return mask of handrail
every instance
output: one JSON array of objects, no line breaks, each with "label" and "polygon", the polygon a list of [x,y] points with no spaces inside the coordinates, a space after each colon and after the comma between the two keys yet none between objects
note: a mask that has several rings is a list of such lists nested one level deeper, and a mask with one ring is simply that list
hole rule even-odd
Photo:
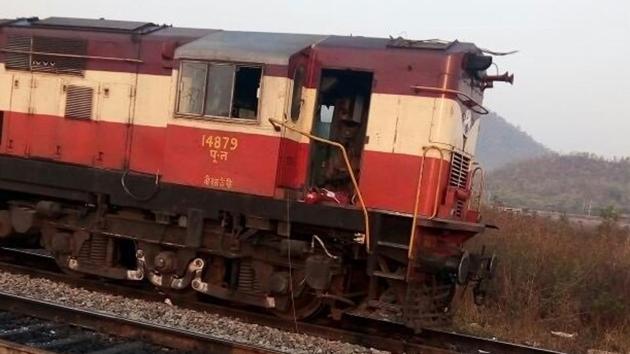
[{"label": "handrail", "polygon": [[344,160],[360,203],[363,212],[365,227],[366,245],[367,253],[371,252],[369,222],[369,215],[360,190],[345,147],[340,143],[319,137],[303,131],[297,128],[290,126],[285,122],[273,118],[269,118],[269,122],[273,125],[275,129],[279,131],[280,126],[307,137],[312,140],[329,145],[334,146],[341,150]]},{"label": "handrail", "polygon": [[[420,90],[431,91],[440,93],[445,94],[453,94],[457,95],[458,100],[463,101],[459,96],[465,97],[468,101],[473,103],[474,105],[470,106],[466,105],[470,108],[476,113],[484,115],[488,114],[489,110],[484,107],[467,94],[461,91],[452,89],[437,87],[416,85],[412,85],[411,88],[415,90]],[[482,111],[473,110],[472,107],[479,107]]]},{"label": "handrail", "polygon": [[420,196],[420,191],[421,189],[427,153],[432,150],[437,150],[440,155],[440,162],[438,176],[438,181],[436,187],[436,193],[433,212],[429,219],[434,219],[437,215],[439,198],[438,198],[441,182],[442,172],[442,168],[444,160],[444,154],[443,149],[434,145],[423,147],[422,161],[421,163],[416,192],[412,225],[408,251],[408,256],[410,260],[413,256],[414,248],[414,237],[417,224],[418,212]]},{"label": "handrail", "polygon": [[138,63],[143,63],[143,60],[139,59],[131,58],[123,58],[103,56],[86,55],[76,54],[57,53],[36,51],[24,50],[17,50],[4,48],[0,48],[0,52],[22,54],[37,55],[70,58],[91,59],[98,60],[103,60],[116,61]]},{"label": "handrail", "polygon": [[[477,166],[473,171],[471,175],[470,182],[470,190],[472,191],[473,187],[474,179],[478,170],[480,173],[481,179],[480,183],[479,196],[477,206],[477,210],[479,213],[481,206],[481,201],[483,197],[484,188],[485,184],[485,176],[483,170],[481,166]],[[474,198],[471,197],[468,204],[468,208],[470,209],[472,202]]]}]

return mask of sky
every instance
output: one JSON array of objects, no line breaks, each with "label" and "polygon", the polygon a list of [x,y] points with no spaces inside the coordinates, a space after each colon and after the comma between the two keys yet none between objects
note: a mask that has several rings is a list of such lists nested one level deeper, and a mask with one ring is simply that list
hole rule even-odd
[{"label": "sky", "polygon": [[563,153],[585,151],[609,157],[630,156],[630,45],[630,1],[626,0],[545,0],[481,0],[471,1],[437,0],[338,1],[324,0],[231,0],[227,1],[181,0],[174,1],[128,0],[92,1],[80,0],[4,0],[0,10],[0,17],[8,18],[37,16],[41,18],[56,16],[137,20],[177,26],[259,31],[375,36],[401,36],[413,39],[435,38],[475,42],[480,47],[497,51],[519,50],[516,55],[494,58],[501,72],[507,70],[515,74],[514,86],[497,83],[494,89],[486,91],[485,105],[525,131],[550,148]]}]

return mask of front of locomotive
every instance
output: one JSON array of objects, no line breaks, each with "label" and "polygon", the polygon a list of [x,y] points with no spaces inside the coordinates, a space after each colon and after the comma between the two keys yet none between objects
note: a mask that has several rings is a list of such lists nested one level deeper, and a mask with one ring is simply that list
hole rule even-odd
[{"label": "front of locomotive", "polygon": [[[372,294],[373,303],[378,305],[393,292],[398,299],[405,324],[416,329],[424,328],[448,322],[451,318],[454,298],[458,288],[471,288],[476,303],[482,302],[497,259],[491,254],[469,252],[463,248],[466,241],[482,232],[487,227],[481,220],[480,209],[483,196],[483,168],[474,158],[479,131],[480,122],[488,111],[483,105],[484,92],[498,81],[513,83],[513,76],[506,73],[501,75],[488,75],[494,58],[472,44],[452,42],[443,44],[442,50],[417,51],[424,68],[416,70],[410,65],[404,83],[408,91],[403,95],[373,95],[370,116],[385,116],[395,111],[396,117],[393,145],[378,149],[379,141],[373,142],[372,137],[382,137],[384,129],[392,129],[382,124],[368,125],[369,144],[364,155],[364,170],[361,178],[367,202],[371,207],[389,211],[389,215],[382,216],[376,224],[381,228],[374,233],[372,243],[374,256],[370,271],[372,278],[394,278],[402,272],[406,285],[403,290],[384,285],[389,279],[374,288],[381,289]],[[387,150],[386,165],[376,166],[376,156]]]},{"label": "front of locomotive", "polygon": [[[445,58],[441,86],[419,85],[413,87],[417,95],[435,98],[431,124],[422,151],[421,164],[412,217],[412,232],[408,249],[409,265],[407,272],[408,287],[405,308],[405,319],[408,325],[415,327],[426,325],[427,314],[422,311],[427,303],[425,298],[429,292],[434,308],[429,311],[429,320],[441,322],[443,316],[431,317],[430,313],[443,313],[448,321],[452,312],[455,289],[452,284],[471,289],[475,303],[482,304],[496,265],[496,256],[483,250],[477,253],[464,250],[464,242],[477,235],[487,227],[482,221],[480,210],[484,194],[484,169],[475,159],[475,152],[479,134],[481,119],[490,112],[483,105],[484,91],[499,81],[513,83],[513,76],[507,73],[492,75],[487,74],[493,63],[493,58],[471,44],[454,43]],[[438,284],[427,292],[427,277],[431,284]],[[415,282],[421,290],[411,287]],[[440,298],[440,290],[447,295]],[[422,198],[424,192],[428,198]]]}]

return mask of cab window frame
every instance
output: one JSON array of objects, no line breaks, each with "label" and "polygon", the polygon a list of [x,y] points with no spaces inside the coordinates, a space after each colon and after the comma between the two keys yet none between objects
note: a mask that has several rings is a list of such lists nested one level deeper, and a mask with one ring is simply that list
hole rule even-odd
[{"label": "cab window frame", "polygon": [[296,66],[293,72],[292,85],[292,93],[290,102],[289,113],[290,117],[293,122],[297,122],[299,120],[302,113],[304,102],[303,96],[304,92],[304,87],[306,83],[306,66],[303,64],[301,64]]},{"label": "cab window frame", "polygon": [[[176,91],[174,113],[174,118],[181,118],[199,120],[246,124],[260,124],[261,120],[261,106],[264,89],[263,85],[265,68],[264,64],[260,63],[251,63],[224,61],[219,61],[183,59],[179,62],[178,70]],[[206,106],[208,99],[208,85],[211,65],[220,66],[233,66],[232,70],[229,105],[230,109],[227,116],[210,114],[206,114]],[[239,68],[254,68],[259,70],[259,76],[257,92],[255,117],[247,118],[233,116],[236,81],[237,73]],[[188,64],[205,65],[203,84],[203,92],[201,98],[201,106],[198,112],[181,112],[184,74],[184,67]]]}]

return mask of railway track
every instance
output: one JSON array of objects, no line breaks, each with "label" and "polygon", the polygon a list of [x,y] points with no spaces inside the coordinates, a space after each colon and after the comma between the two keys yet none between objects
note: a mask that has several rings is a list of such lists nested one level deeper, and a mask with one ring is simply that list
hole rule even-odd
[{"label": "railway track", "polygon": [[0,353],[3,354],[49,354],[50,352],[27,346],[12,342],[0,340]]},{"label": "railway track", "polygon": [[[20,352],[51,353],[123,353],[127,352],[144,353],[153,353],[157,352],[170,353],[179,353],[179,351],[157,346],[143,341],[122,339],[91,330],[44,318],[49,315],[35,317],[24,314],[23,307],[28,306],[33,306],[34,302],[0,293],[0,307],[4,310],[0,311],[0,337],[6,346]],[[41,304],[35,304],[34,308],[28,309],[27,313],[40,313],[43,308]],[[4,311],[11,308],[10,312]]]},{"label": "railway track", "polygon": [[161,353],[178,354],[191,353],[275,354],[280,352],[252,345],[232,342],[223,339],[178,329],[123,318],[106,314],[0,292],[0,339],[26,353],[88,353],[93,354],[136,353],[140,354]]},{"label": "railway track", "polygon": [[[240,319],[244,321],[277,328],[289,331],[293,331],[397,353],[542,353],[560,353],[560,352],[437,329],[426,329],[418,336],[405,327],[391,323],[352,318],[346,318],[339,323],[322,319],[313,323],[300,322],[296,323],[285,321],[273,316],[240,308],[189,300],[175,300],[178,306]],[[17,272],[50,279],[86,289],[121,295],[126,297],[163,302],[166,296],[147,286],[141,287],[87,279],[78,279],[64,274],[54,269],[54,261],[44,254],[27,250],[7,249],[0,249],[0,268],[12,272]],[[172,339],[163,344],[175,343],[183,338],[191,341],[194,333],[178,330],[174,330]],[[78,323],[82,318],[91,316],[85,311],[77,311],[75,319]],[[82,327],[95,328],[96,323],[92,322]],[[181,348],[205,348],[190,344]],[[0,294],[0,302],[5,303],[2,297],[7,294]],[[96,327],[97,330],[103,331],[108,328]],[[64,313],[64,309],[59,309],[58,315]],[[257,351],[243,351],[243,353],[253,353]],[[109,320],[125,321],[113,318]],[[216,350],[211,353],[222,353]]]}]

